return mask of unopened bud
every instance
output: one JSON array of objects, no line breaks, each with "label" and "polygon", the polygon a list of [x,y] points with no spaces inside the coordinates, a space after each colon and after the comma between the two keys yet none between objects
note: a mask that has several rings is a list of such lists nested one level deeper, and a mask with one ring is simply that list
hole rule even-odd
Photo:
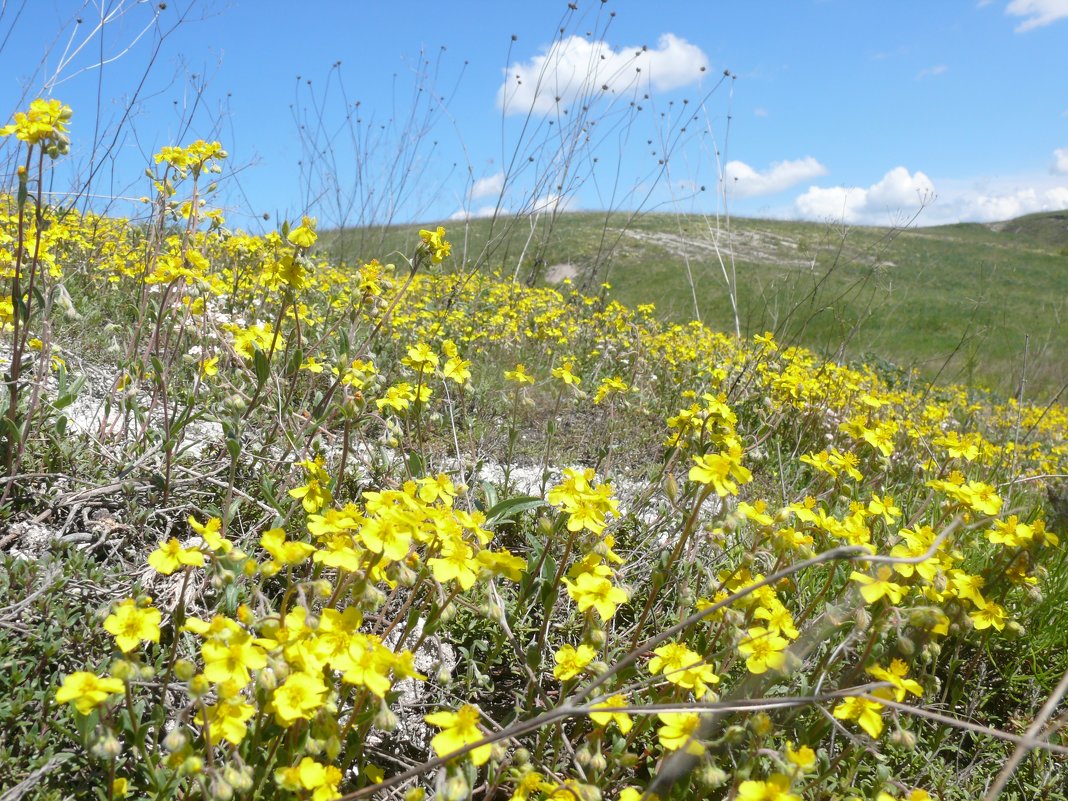
[{"label": "unopened bud", "polygon": [[913,733],[899,728],[890,734],[890,742],[897,746],[910,751],[915,749],[917,738]]},{"label": "unopened bud", "polygon": [[374,724],[376,728],[386,732],[393,732],[397,727],[399,722],[396,714],[383,702],[374,718]]},{"label": "unopened bud", "polygon": [[697,776],[700,786],[707,790],[714,790],[724,785],[728,778],[727,772],[715,765],[707,762],[699,771]]},{"label": "unopened bud", "polygon": [[465,777],[459,774],[454,774],[447,779],[441,793],[442,801],[467,801],[469,794],[469,785]]},{"label": "unopened bud", "polygon": [[188,681],[188,689],[190,696],[194,698],[200,698],[207,694],[210,690],[210,683],[206,677],[202,674],[198,674]]},{"label": "unopened bud", "polygon": [[113,735],[109,733],[100,737],[93,745],[91,749],[92,755],[102,760],[109,760],[114,759],[121,755],[123,749],[120,741]]},{"label": "unopened bud", "polygon": [[174,729],[166,735],[163,741],[164,748],[171,753],[176,753],[181,751],[188,745],[188,738],[184,730],[180,729]]},{"label": "unopened bud", "polygon": [[677,501],[679,488],[676,480],[673,474],[668,473],[664,481],[664,489],[665,493],[671,502],[674,503]]}]

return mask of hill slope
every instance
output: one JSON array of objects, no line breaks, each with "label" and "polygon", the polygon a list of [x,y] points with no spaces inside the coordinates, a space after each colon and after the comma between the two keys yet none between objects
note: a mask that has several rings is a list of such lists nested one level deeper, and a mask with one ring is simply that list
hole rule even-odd
[{"label": "hill slope", "polygon": [[[898,229],[739,218],[728,221],[694,215],[648,214],[637,216],[583,212],[540,217],[532,228],[529,219],[479,219],[448,224],[457,264],[469,268],[481,264],[525,280],[556,282],[568,278],[589,291],[605,280],[611,283],[613,296],[628,304],[654,303],[662,316],[681,321],[697,316],[714,327],[730,330],[736,325],[728,286],[737,284],[737,322],[744,336],[773,329],[782,340],[809,346],[829,356],[882,359],[918,371],[927,378],[984,385],[1001,392],[1017,392],[1023,375],[1026,394],[1044,398],[1057,392],[1068,380],[1068,211],[1034,215],[1000,223]],[[329,241],[336,253],[353,258],[410,249],[411,228],[401,230],[337,232]]]}]

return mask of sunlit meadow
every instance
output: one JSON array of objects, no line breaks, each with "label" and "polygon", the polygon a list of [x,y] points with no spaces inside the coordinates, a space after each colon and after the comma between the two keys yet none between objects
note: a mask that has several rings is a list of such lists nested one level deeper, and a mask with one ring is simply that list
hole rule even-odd
[{"label": "sunlit meadow", "polygon": [[145,218],[136,223],[49,204],[42,190],[48,164],[65,156],[70,109],[57,100],[36,100],[0,132],[19,158],[17,191],[0,199],[0,258],[5,385],[2,442],[5,600],[0,616],[6,742],[0,757],[0,786],[39,798],[550,799],[575,801],[708,798],[746,801],[975,799],[1001,785],[1012,798],[1064,798],[1065,761],[1057,683],[1067,667],[1061,475],[1068,473],[1068,408],[1002,400],[965,387],[927,385],[861,364],[836,364],[763,334],[748,341],[698,324],[664,324],[652,306],[623,307],[606,283],[595,293],[523,285],[490,270],[456,270],[447,229],[411,230],[408,251],[339,264],[319,252],[316,220],[300,218],[263,237],[232,230],[213,202],[213,175],[228,155],[220,142],[177,143],[154,156]]}]

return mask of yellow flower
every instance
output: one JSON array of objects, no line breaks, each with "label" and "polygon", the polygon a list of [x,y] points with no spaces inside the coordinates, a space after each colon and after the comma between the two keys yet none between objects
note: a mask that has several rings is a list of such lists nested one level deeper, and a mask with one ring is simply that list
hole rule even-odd
[{"label": "yellow flower", "polygon": [[[622,734],[627,735],[633,726],[633,721],[629,713],[618,712],[591,712],[590,717],[597,726],[607,727],[610,722],[614,721]],[[618,708],[627,706],[627,700],[622,694],[616,694],[591,707],[592,709],[605,708]]]},{"label": "yellow flower", "polygon": [[865,698],[857,697],[846,697],[833,711],[834,717],[843,720],[854,720],[867,733],[875,740],[879,737],[883,729],[883,722],[879,710],[884,708],[882,704]]},{"label": "yellow flower", "polygon": [[247,722],[255,714],[256,708],[246,702],[239,696],[234,696],[229,698],[222,699],[217,703],[207,708],[206,713],[202,710],[199,717],[202,725],[207,725],[211,734],[212,741],[216,743],[223,739],[234,745],[240,745],[247,732]]},{"label": "yellow flower", "polygon": [[70,149],[67,124],[72,116],[72,109],[56,99],[47,100],[39,98],[32,101],[28,111],[15,113],[15,122],[0,129],[0,137],[14,134],[16,138],[31,145],[42,145],[51,157],[55,158]]},{"label": "yellow flower", "polygon": [[994,602],[985,602],[969,615],[976,629],[982,630],[992,627],[1001,632],[1005,628],[1006,614],[1006,610],[1000,605]]},{"label": "yellow flower", "polygon": [[815,752],[809,746],[802,746],[795,751],[793,747],[792,741],[786,741],[785,756],[787,761],[799,770],[803,772],[811,771],[815,768],[817,761]]},{"label": "yellow flower", "polygon": [[227,641],[210,640],[204,643],[201,650],[204,661],[204,675],[210,681],[216,684],[230,683],[239,688],[244,688],[251,679],[249,670],[258,670],[266,667],[266,656],[262,648],[254,643],[250,635],[244,632],[232,635]]},{"label": "yellow flower", "polygon": [[577,649],[570,645],[564,645],[554,655],[556,666],[553,671],[553,676],[562,681],[566,681],[580,675],[597,655],[593,648],[585,644],[580,644]]},{"label": "yellow flower", "polygon": [[291,565],[301,563],[314,553],[315,549],[311,544],[295,541],[286,541],[284,529],[277,528],[266,531],[261,537],[260,544],[280,565]]},{"label": "yellow flower", "polygon": [[169,575],[184,566],[194,566],[199,567],[205,565],[205,556],[197,549],[184,549],[176,538],[170,538],[167,542],[161,544],[148,555],[148,564],[158,572],[164,575]]},{"label": "yellow flower", "polygon": [[561,367],[552,369],[552,376],[562,381],[565,385],[578,387],[581,383],[581,378],[577,376],[572,372],[574,363],[570,360],[566,360]]},{"label": "yellow flower", "polygon": [[903,701],[907,691],[918,697],[922,697],[923,689],[921,685],[914,680],[906,678],[909,670],[909,665],[900,659],[893,659],[888,669],[878,666],[871,667],[867,669],[868,674],[877,679],[889,682],[893,688],[888,695],[881,695],[889,691],[885,689],[876,690],[874,694],[884,697],[894,696],[895,700],[899,702]]},{"label": "yellow flower", "polygon": [[577,603],[580,611],[585,612],[591,608],[595,609],[602,620],[607,621],[614,615],[618,606],[626,602],[628,597],[625,591],[613,585],[609,579],[589,573],[581,573],[573,583],[566,577],[563,581],[567,587],[569,596]]},{"label": "yellow flower", "polygon": [[531,384],[535,383],[535,379],[527,372],[525,367],[522,363],[518,363],[513,371],[506,371],[504,375],[507,380],[512,381],[518,384]]},{"label": "yellow flower", "polygon": [[294,498],[301,499],[303,508],[309,513],[314,513],[330,502],[331,496],[329,490],[321,485],[318,479],[312,478],[304,485],[290,490],[288,494]]},{"label": "yellow flower", "polygon": [[438,226],[435,231],[423,230],[419,230],[419,235],[427,252],[430,254],[432,263],[438,264],[451,253],[451,244],[444,239],[446,232],[444,227]]},{"label": "yellow flower", "polygon": [[305,756],[298,765],[275,770],[275,781],[281,787],[292,792],[313,791],[311,797],[312,801],[330,801],[341,796],[339,789],[344,774],[334,765],[324,765],[309,757]]},{"label": "yellow flower", "polygon": [[599,404],[611,393],[623,393],[627,392],[629,388],[627,384],[620,379],[615,377],[609,377],[603,381],[597,390],[593,400],[594,404]]},{"label": "yellow flower", "polygon": [[749,780],[743,781],[739,786],[736,798],[740,801],[801,801],[801,796],[795,793],[790,792],[790,778],[781,774],[773,774],[767,781]]},{"label": "yellow flower", "polygon": [[218,367],[219,357],[215,356],[203,360],[199,367],[199,374],[203,377],[211,377],[218,374]]},{"label": "yellow flower", "polygon": [[878,568],[876,577],[871,576],[854,571],[850,574],[850,579],[862,585],[860,591],[866,603],[871,604],[885,596],[893,604],[899,603],[908,590],[906,586],[898,584],[890,580],[894,575],[894,571],[888,566],[883,565]]},{"label": "yellow flower", "polygon": [[113,797],[125,797],[129,792],[129,782],[127,778],[123,777],[113,779],[111,791]]},{"label": "yellow flower", "polygon": [[[465,704],[456,713],[445,711],[431,714],[424,717],[426,723],[444,729],[432,738],[431,745],[440,757],[446,757],[468,746],[482,741],[484,736],[478,725],[480,713],[473,705]],[[492,744],[485,744],[470,750],[471,761],[477,766],[484,764],[489,758],[492,752]]]},{"label": "yellow flower", "polygon": [[302,219],[302,225],[290,231],[287,238],[290,243],[300,248],[309,248],[314,245],[317,239],[317,235],[314,230],[316,223],[316,219],[305,216]]},{"label": "yellow flower", "polygon": [[116,606],[104,622],[104,629],[114,636],[119,647],[124,653],[130,652],[142,642],[159,642],[161,613],[153,607],[139,607],[133,599],[127,599]]},{"label": "yellow flower", "polygon": [[444,583],[454,579],[464,592],[472,587],[476,580],[479,564],[470,546],[459,538],[445,540],[442,546],[441,556],[428,559],[427,563],[436,581]]},{"label": "yellow flower", "polygon": [[217,517],[212,517],[204,524],[200,524],[191,514],[187,519],[190,526],[204,541],[211,550],[229,553],[232,548],[232,544],[221,536],[222,520]]},{"label": "yellow flower", "polygon": [[312,718],[322,705],[327,689],[320,677],[301,672],[294,672],[287,677],[283,684],[273,691],[271,705],[277,721],[282,727],[289,727],[299,720]]},{"label": "yellow flower", "polygon": [[482,550],[477,554],[476,558],[484,573],[501,576],[512,581],[519,581],[527,566],[527,560],[515,556],[505,549],[500,551]]},{"label": "yellow flower", "polygon": [[738,646],[739,653],[746,658],[746,664],[749,671],[754,674],[763,674],[769,669],[782,670],[785,664],[786,657],[783,651],[789,644],[788,640],[763,627],[755,627],[748,630],[748,637],[740,642]]},{"label": "yellow flower", "polygon": [[751,472],[740,464],[741,453],[736,454],[730,453],[709,454],[693,457],[695,465],[689,469],[688,480],[703,484],[711,484],[719,496],[738,495],[738,485],[748,483],[752,478]]},{"label": "yellow flower", "polygon": [[687,712],[670,712],[657,714],[663,724],[658,731],[658,740],[665,749],[675,751],[685,747],[687,753],[696,756],[703,754],[704,748],[700,742],[694,739],[700,727],[700,714]]},{"label": "yellow flower", "polygon": [[80,671],[67,675],[64,679],[62,685],[56,692],[55,699],[57,703],[73,703],[79,714],[86,715],[112,695],[124,692],[125,686],[122,680],[115,678],[101,678],[90,672]]},{"label": "yellow flower", "polygon": [[698,697],[704,696],[708,690],[707,684],[719,684],[720,678],[714,672],[711,666],[704,663],[700,656],[682,643],[667,643],[654,650],[654,655],[649,664],[650,672],[654,674],[663,673],[664,677],[669,681],[685,689],[692,689]]}]

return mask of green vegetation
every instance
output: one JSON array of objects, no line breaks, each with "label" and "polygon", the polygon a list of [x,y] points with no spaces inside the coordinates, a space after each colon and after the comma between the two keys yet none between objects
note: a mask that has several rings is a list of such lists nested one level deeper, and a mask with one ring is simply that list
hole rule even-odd
[{"label": "green vegetation", "polygon": [[[65,156],[70,108],[40,98],[1,131],[24,161],[14,194],[0,196],[0,328],[7,391],[0,417],[0,596],[0,780],[7,800],[330,801],[385,797],[407,801],[803,801],[971,801],[979,796],[1067,801],[1068,565],[1064,551],[1068,406],[998,396],[966,385],[932,385],[881,360],[849,361],[876,319],[897,324],[900,347],[938,301],[951,305],[955,229],[900,234],[751,221],[733,224],[725,294],[707,268],[689,264],[701,316],[730,332],[690,319],[678,268],[708,237],[663,216],[597,224],[594,215],[566,215],[518,240],[515,226],[385,232],[373,260],[331,259],[310,216],[261,237],[226,229],[209,187],[228,155],[218,141],[166,147],[152,160],[150,217],[136,225],[46,202],[47,161]],[[980,295],[1033,307],[995,330],[1034,323],[1037,292],[995,273]],[[938,273],[893,289],[907,254],[937,262]],[[334,253],[370,247],[366,231],[333,235]],[[975,374],[995,348],[965,336]],[[620,303],[608,282],[641,301],[661,292],[661,308]],[[998,326],[985,299],[970,314],[972,325]],[[822,338],[834,361],[790,342]],[[565,262],[588,292],[560,283]]]},{"label": "green vegetation", "polygon": [[[576,284],[592,291],[604,279],[612,284],[614,297],[632,306],[653,302],[662,318],[680,322],[695,317],[694,293],[699,317],[713,328],[730,331],[734,324],[726,274],[736,277],[739,325],[743,336],[771,330],[784,342],[805,345],[828,357],[875,359],[918,372],[924,379],[984,386],[1005,394],[1018,393],[1022,379],[1026,397],[1049,399],[1068,381],[1068,212],[1037,214],[1003,223],[895,229],[737,218],[727,223],[694,215],[648,214],[607,216],[591,212],[541,216],[532,236],[528,221],[475,219],[454,235],[460,263],[484,265],[524,280],[558,281],[568,273],[552,266],[572,265]],[[335,254],[364,257],[400,248],[404,229],[344,232],[324,235]]]}]

